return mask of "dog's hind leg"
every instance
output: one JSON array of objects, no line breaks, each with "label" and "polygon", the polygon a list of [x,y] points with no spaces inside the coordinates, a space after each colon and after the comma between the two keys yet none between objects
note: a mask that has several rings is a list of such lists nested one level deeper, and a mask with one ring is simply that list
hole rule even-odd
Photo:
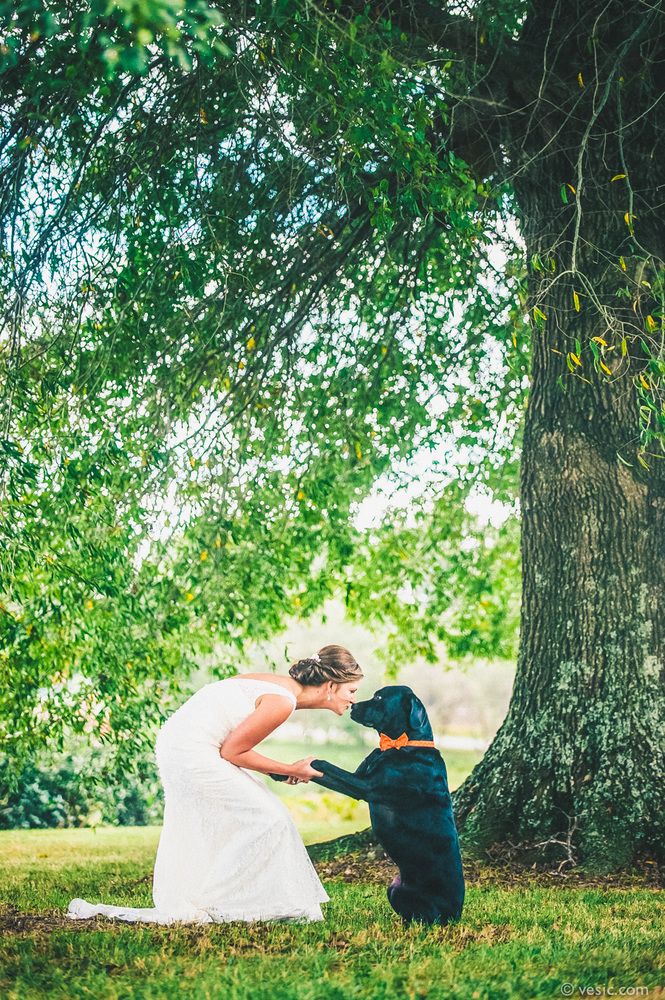
[{"label": "dog's hind leg", "polygon": [[447,923],[449,918],[442,915],[438,906],[433,902],[424,897],[421,892],[413,889],[403,883],[399,873],[387,889],[387,894],[390,904],[397,914],[401,916],[403,923],[407,925],[414,921],[418,921],[428,924],[439,923],[443,924]]}]

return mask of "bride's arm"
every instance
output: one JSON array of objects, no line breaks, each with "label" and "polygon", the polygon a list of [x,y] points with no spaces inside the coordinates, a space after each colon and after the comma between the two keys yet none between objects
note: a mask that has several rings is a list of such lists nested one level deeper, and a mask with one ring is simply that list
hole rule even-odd
[{"label": "bride's arm", "polygon": [[293,774],[293,766],[276,761],[256,752],[253,748],[261,742],[290,716],[293,710],[290,701],[282,695],[265,695],[254,712],[241,722],[226,738],[220,748],[220,757],[238,766],[266,774],[273,773],[288,775]]}]

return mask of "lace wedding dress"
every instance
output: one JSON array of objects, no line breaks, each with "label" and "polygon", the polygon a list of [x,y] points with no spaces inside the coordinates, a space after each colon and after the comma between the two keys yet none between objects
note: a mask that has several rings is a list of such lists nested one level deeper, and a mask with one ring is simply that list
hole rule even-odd
[{"label": "lace wedding dress", "polygon": [[259,695],[279,693],[291,699],[295,710],[295,696],[280,684],[236,676],[207,685],[191,697],[161,728],[156,743],[156,757],[164,789],[165,805],[163,828],[158,848],[153,877],[153,909],[90,903],[77,898],[70,903],[68,916],[76,920],[101,915],[129,922],[170,923],[176,921],[213,922],[271,920],[322,921],[321,903],[329,899],[308,856],[307,851],[286,807],[268,788],[259,774],[221,759],[218,749],[228,733],[253,711]]}]

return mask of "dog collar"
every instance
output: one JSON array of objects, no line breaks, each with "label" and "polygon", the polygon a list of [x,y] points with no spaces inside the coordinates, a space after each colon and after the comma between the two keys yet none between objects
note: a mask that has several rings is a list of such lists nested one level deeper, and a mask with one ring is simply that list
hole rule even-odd
[{"label": "dog collar", "polygon": [[379,734],[380,738],[379,749],[383,751],[390,749],[400,749],[406,746],[416,746],[435,747],[435,743],[431,741],[410,740],[404,731],[398,738],[394,739],[383,733]]}]

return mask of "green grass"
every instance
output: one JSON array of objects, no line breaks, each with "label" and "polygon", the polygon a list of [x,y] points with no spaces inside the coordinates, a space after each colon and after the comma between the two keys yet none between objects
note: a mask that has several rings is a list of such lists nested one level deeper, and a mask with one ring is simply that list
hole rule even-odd
[{"label": "green grass", "polygon": [[[9,1000],[92,998],[103,1000],[174,998],[185,1000],[416,1000],[559,997],[562,983],[591,988],[648,987],[652,998],[663,979],[659,958],[663,953],[661,893],[649,888],[568,888],[533,886],[527,878],[516,886],[479,880],[469,885],[462,922],[449,928],[403,928],[386,901],[384,877],[352,884],[323,876],[331,902],[324,905],[325,922],[308,925],[233,924],[197,927],[122,926],[106,922],[67,923],[61,916],[71,896],[150,906],[150,875],[158,830],[148,828],[17,832],[0,832],[0,916],[4,924],[0,945],[0,996]],[[22,920],[16,913],[44,915]]]}]

